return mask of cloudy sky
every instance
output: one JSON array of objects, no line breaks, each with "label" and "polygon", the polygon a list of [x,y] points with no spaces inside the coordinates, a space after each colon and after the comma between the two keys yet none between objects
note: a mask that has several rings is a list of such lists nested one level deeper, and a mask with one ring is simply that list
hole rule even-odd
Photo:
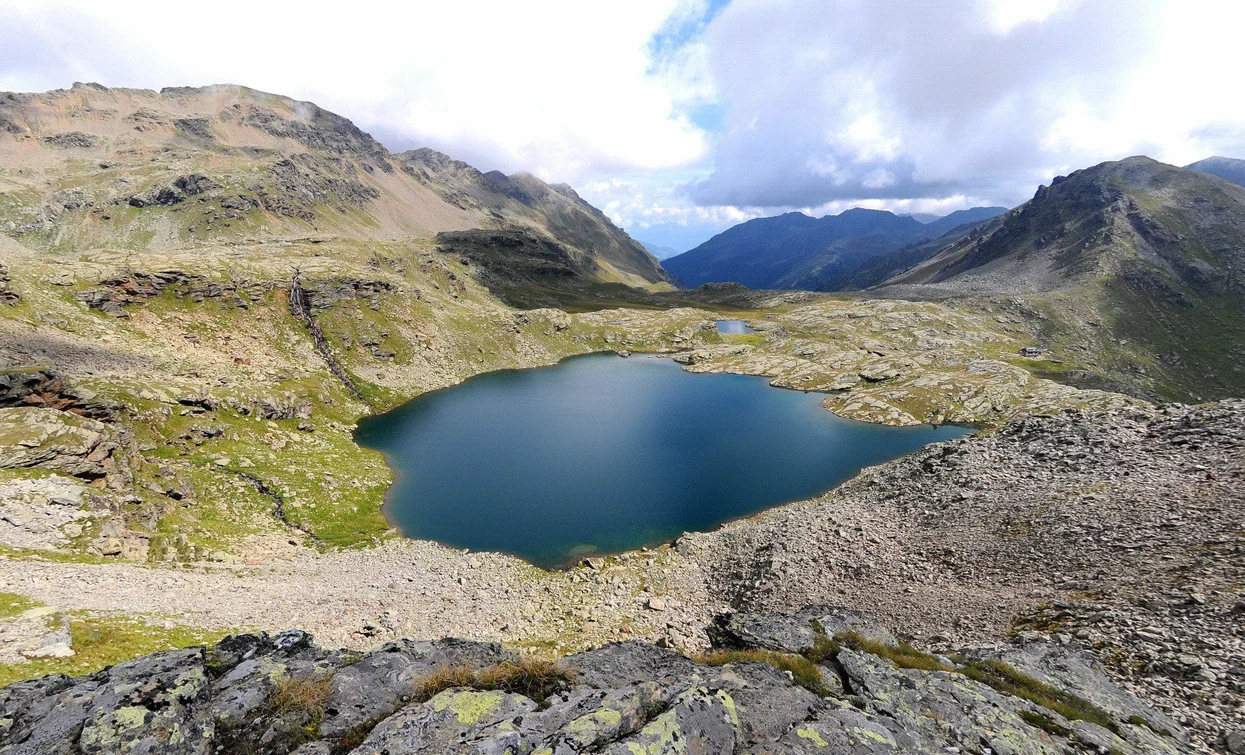
[{"label": "cloudy sky", "polygon": [[1240,29],[1245,29],[1245,3],[1233,0],[631,0],[625,4],[554,0],[471,0],[395,3],[274,3],[219,0],[206,5],[129,1],[48,2],[0,0],[0,90],[43,91],[82,81],[141,87],[235,83],[306,99],[351,118],[393,149],[430,145],[485,170],[530,171],[549,181],[567,181],[639,239],[685,250],[742,219],[797,209],[819,215],[859,205],[905,212],[943,212],[980,204],[1018,205],[1054,175],[1138,152],[1180,165],[1214,154],[1245,157],[1245,97],[1241,97]]}]

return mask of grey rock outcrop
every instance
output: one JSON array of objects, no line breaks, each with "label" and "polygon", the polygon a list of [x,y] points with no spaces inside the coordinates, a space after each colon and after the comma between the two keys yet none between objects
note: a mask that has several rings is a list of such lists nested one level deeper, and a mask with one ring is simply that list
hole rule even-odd
[{"label": "grey rock outcrop", "polygon": [[61,149],[87,149],[98,145],[101,141],[99,137],[89,134],[78,132],[67,132],[42,137],[43,142],[51,146]]},{"label": "grey rock outcrop", "polygon": [[0,543],[23,548],[60,549],[72,538],[81,535],[94,514],[83,506],[87,488],[77,480],[58,475],[42,478],[12,481],[0,483]]},{"label": "grey rock outcrop", "polygon": [[12,281],[9,275],[9,271],[6,265],[0,263],[0,300],[11,305],[16,305],[21,299],[20,293],[12,288]]},{"label": "grey rock outcrop", "polygon": [[116,468],[112,455],[117,446],[112,429],[100,422],[50,408],[32,407],[0,408],[0,467],[25,468],[35,466],[63,471],[75,476],[91,478],[104,477]]},{"label": "grey rock outcrop", "polygon": [[815,606],[793,615],[736,615],[718,619],[714,632],[736,649],[693,659],[640,641],[613,644],[561,659],[562,680],[546,699],[533,699],[513,685],[428,687],[429,676],[440,669],[493,670],[518,658],[498,645],[455,640],[393,642],[371,653],[320,650],[305,632],[228,637],[217,646],[160,652],[76,680],[54,675],[0,689],[0,753],[205,753],[221,752],[383,755],[401,753],[725,753],[1055,753],[1108,750],[1116,753],[1191,752],[1177,729],[1160,731],[1161,716],[1112,686],[1090,662],[1047,648],[1041,655],[1023,647],[1006,656],[1060,689],[1078,688],[1108,711],[1094,721],[1069,720],[1056,711],[971,678],[964,667],[938,664],[936,670],[905,668],[900,656],[835,645],[833,656],[821,658],[820,674],[837,676],[837,684],[817,685],[788,671],[801,657],[775,648],[809,649],[826,624],[850,626],[855,637],[888,635],[859,614]]},{"label": "grey rock outcrop", "polygon": [[47,370],[17,370],[0,372],[0,408],[26,406],[51,408],[99,420],[109,420],[114,418],[119,409],[117,405],[100,397],[91,391],[71,385],[57,374]]}]

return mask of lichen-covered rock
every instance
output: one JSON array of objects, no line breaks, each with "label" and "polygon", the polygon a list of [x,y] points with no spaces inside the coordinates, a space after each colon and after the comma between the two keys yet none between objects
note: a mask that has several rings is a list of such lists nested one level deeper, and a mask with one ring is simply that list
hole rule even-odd
[{"label": "lichen-covered rock", "polygon": [[201,648],[159,653],[122,664],[95,675],[72,681],[59,676],[17,684],[0,694],[0,719],[10,722],[0,744],[0,751],[8,755],[43,755],[47,753],[211,753],[212,725],[199,717],[197,707],[209,689]]},{"label": "lichen-covered rock", "polygon": [[715,647],[727,649],[752,648],[800,654],[811,651],[819,634],[829,636],[850,632],[870,641],[891,645],[898,644],[893,634],[860,612],[835,606],[809,606],[794,614],[750,613],[743,612],[719,614],[706,629],[706,633]]},{"label": "lichen-covered rock", "polygon": [[331,696],[326,704],[320,731],[322,736],[338,739],[360,725],[387,716],[410,702],[416,685],[421,677],[442,666],[484,667],[515,658],[512,652],[503,650],[498,645],[447,639],[434,642],[413,642],[404,640],[388,644],[344,667],[334,675]]},{"label": "lichen-covered rock", "polygon": [[1117,720],[1128,724],[1123,738],[1141,743],[1149,739],[1145,734],[1164,731],[1183,736],[1182,727],[1168,716],[1120,689],[1108,680],[1093,657],[1084,651],[1047,640],[1010,645],[1004,651],[984,655],[995,657],[1031,677],[1084,698],[1108,713]]},{"label": "lichen-covered rock", "polygon": [[464,689],[444,691],[426,703],[409,707],[381,723],[361,746],[354,751],[358,755],[387,755],[401,753],[437,755],[454,751],[497,754],[530,751],[540,735],[522,727],[523,718],[537,711],[537,704],[526,697],[499,691],[479,691]]},{"label": "lichen-covered rock", "polygon": [[836,659],[847,675],[852,690],[867,701],[866,710],[880,715],[878,721],[885,721],[894,738],[909,751],[939,752],[950,746],[965,749],[983,744],[996,753],[1054,753],[1063,751],[1050,738],[1021,718],[1021,713],[1035,706],[1022,700],[1003,695],[988,687],[956,673],[896,669],[889,661],[869,654],[844,649]]},{"label": "lichen-covered rock", "polygon": [[817,634],[810,622],[802,617],[779,614],[726,613],[718,615],[705,631],[715,646],[724,648],[745,647],[761,648],[792,653],[802,653],[812,649]]},{"label": "lichen-covered rock", "polygon": [[795,615],[808,621],[830,637],[843,633],[853,633],[869,641],[893,646],[897,644],[895,636],[887,629],[860,612],[850,609],[828,606],[808,606]]},{"label": "lichen-covered rock", "polygon": [[[1007,657],[1050,685],[1091,695],[1108,712],[1094,720],[1070,720],[1053,710],[970,678],[964,667],[932,663],[933,671],[899,667],[891,660],[916,651],[892,645],[873,654],[843,646],[826,658],[827,642],[816,642],[823,684],[785,669],[801,668],[796,655],[778,645],[811,651],[802,629],[809,626],[815,641],[827,625],[860,635],[887,636],[861,615],[817,605],[793,615],[733,615],[714,622],[736,652],[699,661],[640,641],[613,644],[565,658],[559,664],[572,678],[546,699],[531,699],[503,680],[476,687],[429,688],[421,683],[440,668],[466,669],[459,683],[507,677],[480,671],[512,668],[517,656],[497,645],[456,640],[394,642],[369,653],[320,650],[305,632],[228,637],[215,647],[161,652],[78,679],[53,676],[0,689],[0,755],[139,753],[234,753],[320,755],[347,751],[360,755],[471,753],[482,755],[672,754],[915,753],[980,752],[1019,755],[1092,751],[1192,753],[1181,734],[1156,732],[1160,716],[1111,685],[1092,664],[1075,656],[1023,648]],[[1149,724],[1119,718],[1145,715]]]},{"label": "lichen-covered rock", "polygon": [[634,755],[639,752],[660,755],[689,752],[726,753],[738,751],[741,740],[740,724],[734,701],[724,690],[701,686],[696,686],[681,694],[668,709],[657,716],[638,733],[605,749],[606,755]]}]

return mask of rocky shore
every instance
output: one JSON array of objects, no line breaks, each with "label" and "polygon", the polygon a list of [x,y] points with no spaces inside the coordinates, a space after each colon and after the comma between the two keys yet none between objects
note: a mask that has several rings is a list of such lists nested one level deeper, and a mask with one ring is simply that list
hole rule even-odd
[{"label": "rocky shore", "polygon": [[896,632],[937,651],[1047,636],[1059,647],[1077,647],[1097,658],[1107,676],[1188,730],[1193,746],[1225,748],[1226,737],[1245,728],[1245,638],[1242,633],[1245,563],[1242,475],[1245,471],[1245,402],[1023,419],[996,431],[945,443],[866,471],[828,495],[726,525],[716,532],[684,535],[674,546],[597,559],[565,572],[543,572],[505,555],[464,553],[430,543],[396,542],[365,550],[316,555],[292,548],[287,558],[256,566],[158,567],[0,560],[0,587],[62,609],[121,610],[199,625],[277,630],[296,625],[335,644],[364,649],[402,636],[463,637],[556,656],[608,642],[644,638],[692,653],[709,646],[704,629],[721,610],[790,611],[813,602],[855,606]]},{"label": "rocky shore", "polygon": [[993,432],[942,444],[870,470],[819,500],[783,507],[711,533],[686,536],[677,547],[706,574],[708,594],[722,601],[754,610],[791,608],[812,601],[867,607],[873,615],[938,646],[1053,630],[1061,641],[1082,643],[1104,661],[1108,673],[1193,729],[1208,747],[1245,726],[1245,447],[1245,401],[1230,401],[1203,406],[1025,418]]}]

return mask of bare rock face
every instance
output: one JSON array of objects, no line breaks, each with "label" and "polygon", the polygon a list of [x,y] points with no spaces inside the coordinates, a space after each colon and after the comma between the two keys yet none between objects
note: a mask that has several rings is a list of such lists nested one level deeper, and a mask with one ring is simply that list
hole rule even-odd
[{"label": "bare rock face", "polygon": [[22,406],[44,407],[67,412],[98,420],[109,420],[115,416],[118,407],[87,390],[69,384],[57,374],[46,370],[25,370],[0,373],[0,408]]},{"label": "bare rock face", "polygon": [[63,547],[69,540],[82,534],[94,513],[84,508],[87,488],[79,481],[59,475],[43,478],[0,483],[0,543],[11,546],[53,550]]},{"label": "bare rock face", "polygon": [[12,283],[7,266],[0,262],[0,301],[4,302],[10,305],[16,305],[21,299],[20,293],[12,288]]},{"label": "bare rock face", "polygon": [[116,446],[112,430],[105,424],[76,415],[47,408],[19,407],[0,410],[0,467],[20,468],[36,466],[64,471],[75,476],[90,478],[104,477],[116,467],[111,457]]},{"label": "bare rock face", "polygon": [[[0,689],[0,752],[296,753],[306,755],[349,751],[365,755],[405,753],[804,753],[1055,753],[1108,750],[1116,753],[1192,752],[1176,725],[1109,683],[1097,668],[1074,651],[1052,645],[1039,656],[1021,649],[1016,662],[1037,663],[1034,677],[1008,671],[1047,697],[1027,699],[1008,687],[973,676],[974,661],[961,665],[901,646],[841,645],[822,632],[822,623],[854,627],[852,638],[890,635],[857,613],[821,606],[792,615],[737,615],[718,619],[717,626],[733,626],[732,652],[693,659],[640,641],[614,644],[561,659],[553,682],[530,698],[531,682],[478,682],[499,669],[515,668],[516,656],[497,645],[448,639],[431,642],[396,641],[370,653],[320,650],[304,632],[228,637],[217,646],[160,652],[76,680],[57,675]],[[1083,702],[1085,715],[1061,707],[1073,720],[1048,706],[1055,697]],[[451,667],[460,681],[429,687],[430,674]],[[802,638],[807,633],[826,651],[814,658]],[[1091,700],[1069,697],[1068,689],[1085,691]],[[773,650],[779,646],[803,649],[804,654]]]}]

